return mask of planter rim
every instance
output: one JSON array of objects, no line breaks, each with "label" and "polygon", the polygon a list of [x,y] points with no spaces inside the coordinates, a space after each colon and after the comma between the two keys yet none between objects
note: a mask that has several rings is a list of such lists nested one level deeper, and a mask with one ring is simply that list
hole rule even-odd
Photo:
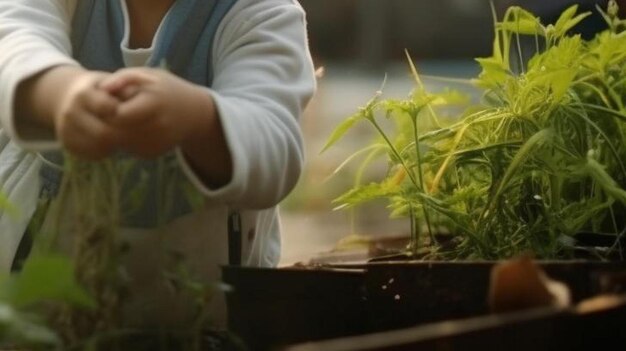
[{"label": "planter rim", "polygon": [[[355,350],[354,345],[367,346],[358,350],[398,347],[402,346],[407,342],[423,342],[435,340],[443,340],[447,338],[496,329],[502,326],[511,326],[541,320],[546,320],[562,318],[579,318],[584,315],[577,311],[575,306],[563,308],[549,306],[545,307],[539,307],[518,311],[477,316],[473,317],[452,319],[408,327],[359,335],[342,337],[333,339],[321,340],[315,343],[310,342],[291,345],[286,351],[316,351],[321,350],[332,351]],[[619,303],[611,307],[611,309],[625,308],[626,304],[626,296],[621,295]]]},{"label": "planter rim", "polygon": [[[367,269],[367,267],[388,266],[465,266],[470,265],[483,266],[488,266],[507,261],[505,258],[500,260],[469,260],[447,261],[439,261],[435,260],[431,261],[415,260],[408,260],[404,261],[400,260],[394,261],[380,261],[355,264],[347,263],[346,264],[340,263],[326,265],[325,267],[338,268],[359,269],[357,268]],[[603,265],[626,266],[626,261],[603,261],[579,259],[566,260],[564,259],[533,259],[532,261],[540,265],[551,265],[555,266],[566,265]]]},{"label": "planter rim", "polygon": [[244,266],[222,265],[221,270],[240,270],[262,272],[274,272],[278,271],[283,272],[321,272],[344,273],[350,275],[360,275],[366,272],[365,267],[356,265],[347,265],[343,266],[337,265],[324,265],[305,267],[302,268],[289,266],[285,267],[258,267]]},{"label": "planter rim", "polygon": [[[422,265],[436,266],[455,265],[492,265],[498,263],[507,261],[507,259],[500,259],[498,260],[456,260],[452,261],[434,260],[395,260],[370,262],[356,263],[330,263],[299,267],[293,266],[269,267],[238,266],[234,265],[221,265],[221,269],[240,269],[262,271],[274,271],[278,270],[283,271],[344,271],[348,273],[353,272],[364,272],[368,266],[385,266]],[[591,260],[581,259],[533,259],[532,261],[539,264],[556,265],[596,264],[599,265],[626,265],[626,260],[622,261],[618,260],[610,261]]]}]

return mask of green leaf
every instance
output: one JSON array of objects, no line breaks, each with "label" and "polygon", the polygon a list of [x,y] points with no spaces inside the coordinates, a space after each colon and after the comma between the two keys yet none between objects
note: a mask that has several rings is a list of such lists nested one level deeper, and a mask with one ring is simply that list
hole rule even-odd
[{"label": "green leaf", "polygon": [[560,37],[564,36],[568,31],[580,23],[582,20],[591,15],[591,12],[586,12],[574,17],[578,9],[578,5],[573,5],[563,12],[555,24],[554,27],[555,36]]},{"label": "green leaf", "polygon": [[519,170],[527,159],[532,156],[537,147],[550,140],[554,134],[552,129],[544,129],[531,136],[515,155],[513,159],[508,166],[506,171],[493,198],[497,199],[501,196],[505,189],[509,184],[514,175],[519,172]]},{"label": "green leaf", "polygon": [[505,83],[510,76],[506,67],[502,61],[497,58],[493,57],[487,58],[477,58],[476,61],[481,65],[482,71],[479,76],[477,80],[475,81],[478,86],[489,88],[494,88]]},{"label": "green leaf", "polygon": [[604,20],[610,28],[613,24],[613,21],[609,14],[604,11],[598,4],[596,4],[596,8],[598,12],[602,16]]},{"label": "green leaf", "polygon": [[377,144],[373,144],[366,147],[355,152],[349,156],[338,166],[335,169],[327,178],[327,180],[335,176],[340,172],[351,162],[359,156],[367,152],[368,154],[372,152],[378,153],[388,149],[388,145],[381,143]]},{"label": "green leaf", "polygon": [[358,120],[366,119],[375,124],[374,116],[374,112],[376,109],[380,98],[381,98],[383,89],[386,83],[387,76],[385,76],[380,88],[364,107],[361,107],[358,112],[349,117],[340,124],[332,133],[325,145],[319,153],[322,153],[332,146],[342,138],[352,127]]},{"label": "green leaf", "polygon": [[320,152],[321,154],[331,147],[343,137],[353,126],[357,122],[363,118],[361,114],[359,113],[353,115],[346,119],[337,126],[331,134],[325,145]]},{"label": "green leaf", "polygon": [[572,69],[565,68],[563,69],[555,70],[545,74],[536,81],[538,82],[547,83],[551,90],[554,98],[554,101],[559,102],[565,95],[568,90],[571,86],[577,74],[576,70]]},{"label": "green leaf", "polygon": [[522,19],[515,22],[504,22],[499,24],[498,28],[505,30],[509,32],[516,33],[524,35],[543,35],[543,30],[542,32],[541,26],[537,21],[533,20],[528,20]]},{"label": "green leaf", "polygon": [[[492,52],[493,58],[501,62],[505,61],[503,56],[501,38],[502,33],[497,28],[498,20],[494,3],[490,1],[490,5],[492,14],[493,25],[494,31],[494,38],[492,46]],[[508,65],[508,62],[504,63]]]},{"label": "green leaf", "polygon": [[362,203],[380,198],[388,198],[398,193],[399,187],[395,184],[390,184],[390,182],[384,182],[380,183],[371,183],[364,186],[360,186],[350,190],[332,202],[342,204],[334,209],[335,210],[349,208]]},{"label": "green leaf", "polygon": [[468,94],[455,90],[446,88],[443,92],[435,94],[431,94],[430,98],[428,103],[434,106],[449,106],[456,105],[460,106],[468,104],[471,100]]},{"label": "green leaf", "polygon": [[497,24],[497,28],[513,33],[516,33],[524,35],[537,35],[544,36],[544,31],[539,19],[529,12],[519,7],[515,6],[510,8],[506,16],[506,20]]},{"label": "green leaf", "polygon": [[559,18],[555,24],[555,28],[563,28],[574,16],[577,13],[579,5],[577,4],[571,6],[564,11],[562,13]]},{"label": "green leaf", "polygon": [[31,306],[38,303],[48,301],[65,302],[83,308],[95,308],[96,303],[78,283],[75,278],[74,268],[70,259],[66,257],[58,255],[37,255],[29,258],[25,263],[22,271],[16,276],[9,281],[8,300],[10,302],[19,308]]},{"label": "green leaf", "polygon": [[592,157],[590,152],[583,167],[581,168],[580,172],[588,175],[595,180],[595,181],[604,191],[608,195],[626,205],[626,190],[620,187],[616,181],[611,176],[606,170],[604,166],[602,165]]}]

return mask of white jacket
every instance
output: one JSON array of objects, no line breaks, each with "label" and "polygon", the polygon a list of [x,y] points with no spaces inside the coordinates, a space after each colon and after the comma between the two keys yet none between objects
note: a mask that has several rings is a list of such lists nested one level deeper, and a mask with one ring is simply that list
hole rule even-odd
[{"label": "white jacket", "polygon": [[[304,154],[298,119],[315,90],[314,70],[308,48],[304,11],[295,0],[239,0],[220,24],[213,46],[214,84],[208,91],[215,100],[233,162],[233,176],[231,182],[220,189],[213,190],[206,188],[180,157],[181,165],[192,182],[206,197],[207,206],[204,212],[190,215],[161,230],[176,232],[179,247],[194,251],[197,261],[194,265],[205,271],[208,280],[218,271],[216,264],[206,269],[205,256],[216,255],[215,263],[224,263],[226,223],[211,223],[223,216],[228,207],[243,209],[244,229],[257,230],[256,235],[250,235],[244,254],[245,264],[267,266],[278,263],[279,236],[262,231],[278,231],[275,206],[293,189],[301,172]],[[71,19],[77,0],[0,0],[0,121],[3,130],[20,148],[14,146],[9,150],[19,155],[21,149],[37,151],[58,147],[55,137],[42,138],[39,130],[20,124],[19,134],[16,122],[20,111],[14,107],[15,92],[19,83],[44,70],[59,65],[78,65],[71,57],[69,34]],[[37,158],[28,153],[28,177],[22,177],[22,193],[15,193],[16,187],[8,187],[7,180],[15,168],[15,162],[5,164],[0,156],[0,182],[12,193],[11,200],[19,204],[20,218],[0,214],[0,271],[8,268],[22,233],[37,200]],[[220,239],[218,244],[209,244],[216,236]],[[24,163],[23,155],[17,158]]]},{"label": "white jacket", "polygon": [[[274,205],[291,190],[298,178],[303,158],[301,138],[297,119],[301,114],[315,88],[314,72],[306,40],[303,11],[295,0],[239,0],[223,21],[215,39],[213,57],[215,77],[211,91],[216,103],[234,162],[233,182],[217,191],[203,190],[211,199],[244,208],[266,208]],[[28,77],[56,65],[77,63],[70,58],[71,48],[68,34],[73,10],[77,0],[0,0],[0,119],[2,126],[17,144],[27,149],[39,150],[57,146],[55,141],[47,140],[34,140],[27,135],[19,135],[16,131],[13,100],[17,85]]]}]

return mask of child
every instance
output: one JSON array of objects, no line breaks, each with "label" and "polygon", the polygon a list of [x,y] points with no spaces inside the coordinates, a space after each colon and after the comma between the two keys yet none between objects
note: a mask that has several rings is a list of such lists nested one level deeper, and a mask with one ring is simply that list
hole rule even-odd
[{"label": "child", "polygon": [[[304,12],[295,0],[25,0],[0,0],[0,116],[3,129],[12,139],[0,156],[0,179],[6,183],[9,162],[31,160],[19,182],[29,182],[9,195],[26,219],[0,219],[0,269],[8,272],[23,241],[21,237],[40,197],[54,197],[60,180],[50,164],[59,162],[57,153],[46,153],[43,161],[32,152],[64,148],[81,159],[96,160],[125,154],[136,156],[141,168],[153,173],[158,160],[173,160],[177,170],[204,196],[204,206],[192,211],[179,193],[163,225],[157,225],[156,211],[151,204],[160,184],[150,173],[147,201],[127,223],[123,235],[130,248],[125,258],[131,281],[132,301],[128,301],[129,324],[160,320],[180,322],[185,305],[169,292],[161,278],[164,259],[158,251],[164,241],[168,249],[182,252],[192,275],[208,283],[219,279],[219,265],[231,262],[254,266],[275,266],[279,261],[280,242],[277,204],[293,189],[303,165],[303,149],[298,119],[316,89],[313,68],[307,45]],[[232,229],[243,236],[228,247],[228,218]],[[241,240],[241,248],[231,246]]]}]

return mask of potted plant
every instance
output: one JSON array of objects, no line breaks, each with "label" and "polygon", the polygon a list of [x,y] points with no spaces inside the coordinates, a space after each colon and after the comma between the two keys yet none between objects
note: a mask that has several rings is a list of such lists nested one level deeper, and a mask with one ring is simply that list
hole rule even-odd
[{"label": "potted plant", "polygon": [[[290,297],[293,311],[296,298],[303,306],[326,300],[347,301],[344,306],[356,306],[354,316],[347,316],[334,305],[323,304],[315,310],[324,317],[302,313],[302,326],[310,327],[330,320],[347,328],[331,330],[321,337],[335,337],[339,333],[365,333],[452,318],[466,317],[489,312],[486,299],[491,270],[498,261],[530,252],[549,275],[570,285],[574,303],[600,292],[598,276],[624,270],[622,245],[626,231],[624,216],[626,209],[626,22],[618,18],[616,2],[610,1],[607,11],[597,8],[609,27],[590,41],[570,32],[590,13],[577,14],[577,5],[566,9],[555,24],[545,25],[531,13],[519,7],[510,7],[500,22],[494,19],[495,35],[492,57],[477,59],[483,71],[472,81],[483,97],[475,103],[452,91],[428,92],[409,56],[409,65],[417,86],[407,99],[385,99],[381,91],[335,129],[324,149],[334,146],[356,123],[369,123],[380,136],[357,153],[367,153],[366,163],[379,154],[389,163],[386,178],[369,184],[358,184],[336,200],[339,208],[350,208],[375,199],[387,200],[392,215],[410,217],[411,245],[397,254],[362,265],[275,271],[225,267],[224,278],[234,289],[229,298],[229,308],[237,314],[247,310],[252,313],[234,318],[234,330],[243,330],[244,337],[261,345],[302,340],[304,334],[282,335],[269,324],[246,329],[259,303],[278,309],[281,301],[273,295],[277,290]],[[350,269],[361,287],[343,289],[336,276],[328,286],[318,272],[329,275],[335,268]],[[261,283],[252,286],[249,279],[262,280],[265,275],[274,277],[278,283],[267,290]],[[298,312],[293,312],[287,321],[273,325],[299,325]],[[445,110],[460,104],[462,113],[446,117]],[[315,287],[300,291],[306,285],[297,279],[315,280]],[[348,290],[352,295],[339,294]]]}]

